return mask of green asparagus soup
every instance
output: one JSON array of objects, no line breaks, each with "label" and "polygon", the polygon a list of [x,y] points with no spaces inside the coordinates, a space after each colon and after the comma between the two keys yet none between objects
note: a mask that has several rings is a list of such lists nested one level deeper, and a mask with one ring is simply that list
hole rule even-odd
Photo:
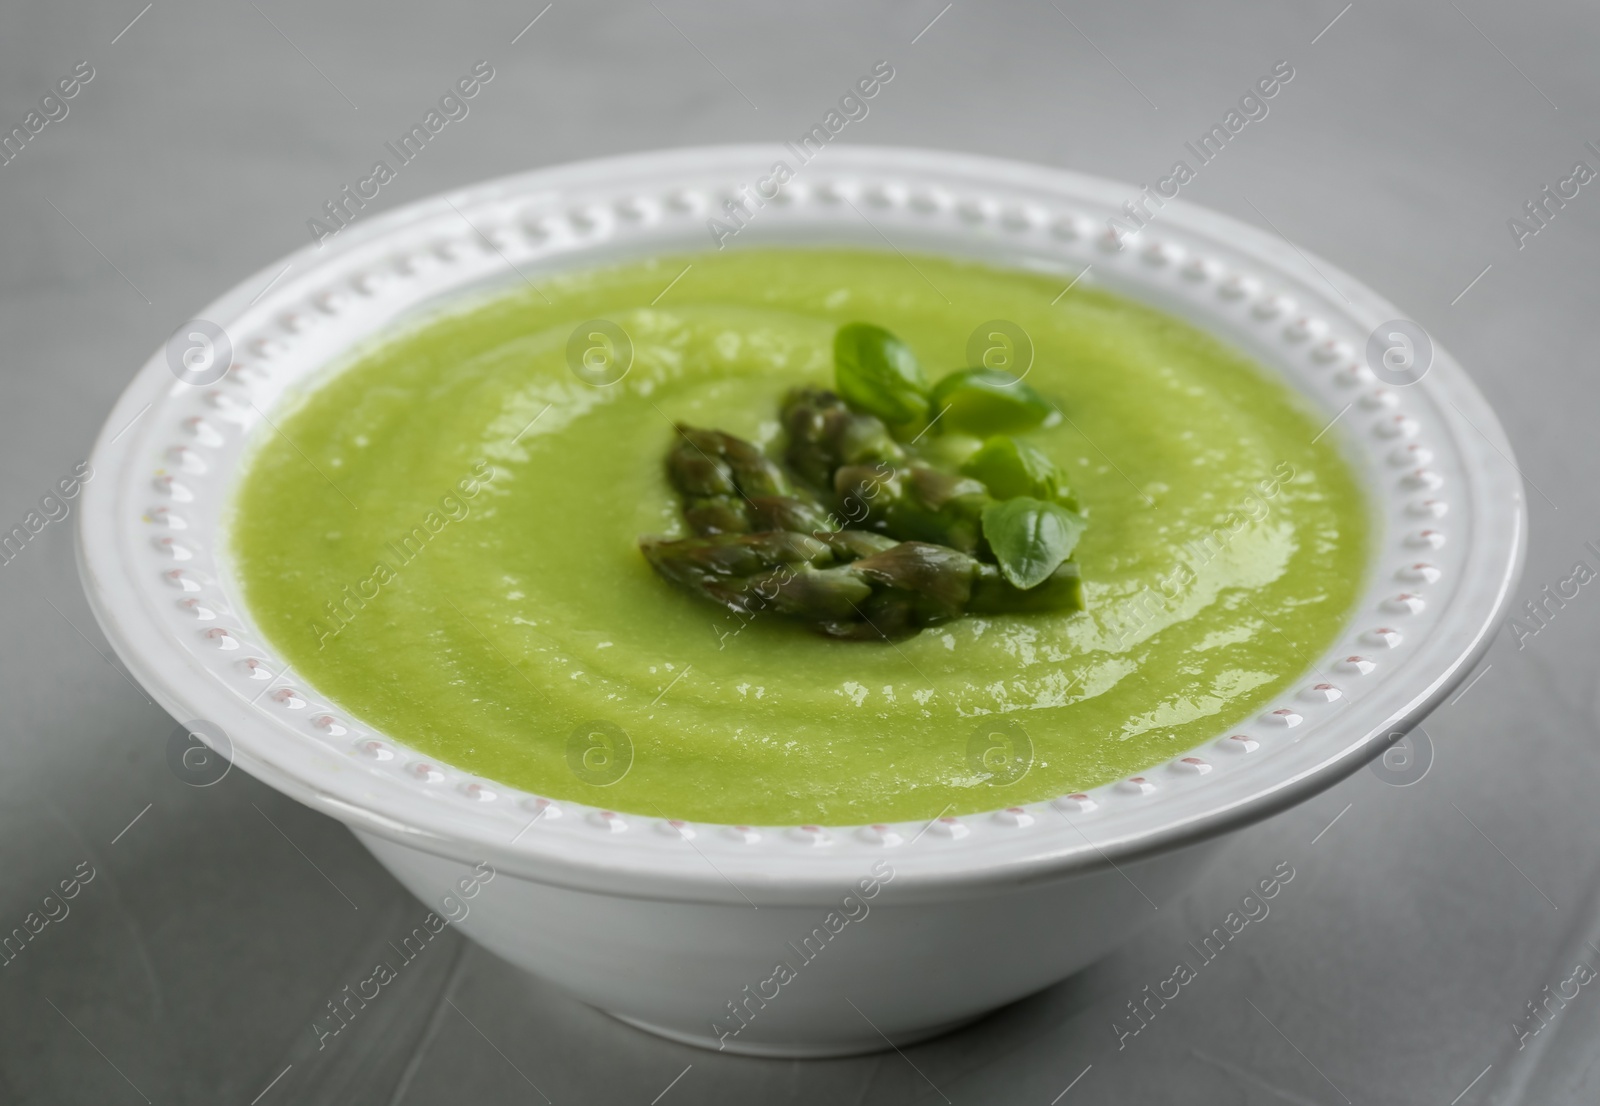
[{"label": "green asparagus soup", "polygon": [[[294,668],[340,710],[447,764],[544,795],[648,815],[737,823],[858,823],[976,812],[1085,789],[1151,767],[1250,715],[1302,675],[1341,629],[1366,574],[1366,511],[1355,477],[1301,400],[1226,345],[1152,309],[1058,278],[922,256],[820,249],[713,253],[568,274],[452,306],[357,354],[308,388],[266,427],[237,494],[230,530],[234,564],[255,620]],[[975,613],[887,640],[838,640],[761,609],[743,618],[663,579],[641,553],[639,536],[686,537],[682,504],[663,463],[681,424],[719,429],[782,456],[778,401],[795,386],[833,387],[835,332],[860,319],[897,334],[931,374],[1005,360],[1061,413],[1026,437],[1058,467],[1088,523],[1075,549],[1083,610]]]}]

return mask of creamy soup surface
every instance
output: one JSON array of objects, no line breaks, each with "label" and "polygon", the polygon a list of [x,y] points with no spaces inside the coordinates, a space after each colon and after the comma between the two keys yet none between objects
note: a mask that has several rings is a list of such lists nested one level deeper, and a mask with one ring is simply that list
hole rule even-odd
[{"label": "creamy soup surface", "polygon": [[[1126,300],[1054,277],[897,253],[795,249],[691,255],[563,275],[455,306],[362,351],[308,388],[264,432],[232,507],[230,553],[255,621],[303,678],[340,710],[437,760],[538,794],[652,816],[751,824],[853,824],[979,812],[1083,790],[1145,769],[1227,730],[1306,673],[1342,627],[1366,576],[1368,514],[1356,479],[1314,411],[1251,361],[1191,326]],[[639,553],[640,536],[683,534],[681,505],[662,467],[677,422],[721,429],[781,453],[778,401],[795,384],[832,385],[834,331],[852,320],[885,326],[910,345],[933,377],[968,365],[972,333],[996,335],[983,357],[1025,356],[1006,335],[1024,334],[1033,349],[1025,380],[1058,405],[1064,418],[1027,436],[1060,467],[1091,523],[1077,548],[1086,611],[961,618],[895,642],[832,641],[770,613],[742,619],[664,582]],[[620,381],[595,385],[573,371],[587,349],[593,376],[628,358]],[[612,323],[632,347],[592,335],[591,319]]]}]

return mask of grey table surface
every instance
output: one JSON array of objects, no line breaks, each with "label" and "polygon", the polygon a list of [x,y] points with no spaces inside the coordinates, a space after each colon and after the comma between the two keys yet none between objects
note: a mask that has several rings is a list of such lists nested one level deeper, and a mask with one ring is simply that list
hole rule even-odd
[{"label": "grey table surface", "polygon": [[[214,294],[307,240],[306,220],[480,58],[497,73],[470,111],[381,195],[382,207],[520,169],[636,149],[797,136],[879,58],[898,75],[842,140],[947,148],[1008,156],[1137,182],[1152,181],[1281,59],[1297,76],[1184,196],[1286,235],[1389,295],[1463,361],[1500,412],[1529,485],[1533,540],[1518,605],[1568,575],[1599,537],[1593,315],[1600,184],[1584,188],[1520,243],[1508,222],[1581,161],[1600,169],[1594,63],[1600,8],[1579,3],[1239,4],[816,3],[353,3],[28,2],[0,8],[0,130],[16,125],[82,60],[94,77],[0,172],[0,522],[9,530],[79,460],[134,367]],[[1570,985],[1577,960],[1597,963],[1595,747],[1600,603],[1584,589],[1532,636],[1503,632],[1472,687],[1426,722],[1434,760],[1422,782],[1402,789],[1365,770],[1314,800],[1239,835],[1202,884],[1106,961],[963,1031],[913,1048],[850,1060],[776,1063],[692,1050],[628,1029],[453,937],[383,1005],[320,1055],[307,1051],[310,1018],[418,908],[343,828],[237,772],[210,789],[184,786],[164,762],[172,726],[111,659],[78,588],[70,522],[54,522],[0,571],[0,932],[21,924],[75,871],[94,876],[0,972],[0,1103],[917,1102],[1483,1103],[1596,1101],[1589,1046],[1600,1034],[1600,999],[1585,988],[1534,1023],[1526,1005]],[[1144,1030],[1119,1046],[1112,1019],[1281,859],[1299,873],[1265,918]]]}]

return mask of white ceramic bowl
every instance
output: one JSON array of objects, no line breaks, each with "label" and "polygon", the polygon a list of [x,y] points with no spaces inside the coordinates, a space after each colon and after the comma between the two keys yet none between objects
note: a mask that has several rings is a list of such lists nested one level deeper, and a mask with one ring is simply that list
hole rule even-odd
[{"label": "white ceramic bowl", "polygon": [[[617,1016],[680,1040],[767,1055],[830,1055],[906,1044],[1048,985],[1103,954],[1187,883],[1222,835],[1311,796],[1366,763],[1440,701],[1485,651],[1521,566],[1526,528],[1521,485],[1496,417],[1453,359],[1437,347],[1421,380],[1383,384],[1367,365],[1368,335],[1401,313],[1353,279],[1277,237],[1176,200],[1134,236],[1107,229],[1139,189],[1074,174],[971,156],[897,149],[833,147],[804,167],[786,147],[685,149],[570,165],[493,181],[359,222],[249,278],[199,313],[228,336],[233,368],[208,386],[180,382],[162,349],[147,362],[114,408],[96,445],[80,514],[80,564],[87,594],[105,633],[136,678],[177,718],[212,722],[236,765],[348,826],[402,882],[433,905],[481,861],[497,874],[473,899],[460,927],[495,952]],[[759,210],[729,246],[824,242],[952,255],[1083,278],[1189,320],[1250,354],[1320,406],[1365,482],[1377,515],[1368,584],[1345,632],[1305,678],[1260,716],[1130,780],[993,814],[882,826],[735,827],[677,822],[550,801],[435,763],[341,711],[273,652],[240,599],[219,531],[243,454],[286,389],[430,302],[487,284],[629,257],[715,248],[708,221],[784,159],[799,173]]]}]

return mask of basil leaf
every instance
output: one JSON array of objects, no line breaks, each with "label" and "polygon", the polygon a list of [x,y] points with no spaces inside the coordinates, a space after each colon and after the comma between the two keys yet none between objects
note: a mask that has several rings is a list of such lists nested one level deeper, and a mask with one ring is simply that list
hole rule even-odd
[{"label": "basil leaf", "polygon": [[1017,588],[1025,590],[1036,586],[1048,578],[1071,554],[1088,524],[1082,516],[1056,503],[1025,496],[990,502],[981,515],[983,533],[995,556],[1002,575]]},{"label": "basil leaf", "polygon": [[[960,466],[960,472],[983,482],[994,499],[1007,499],[1021,496],[1061,502],[1064,497],[1060,473],[1053,461],[1036,447],[1005,435],[997,435],[990,438]],[[1075,501],[1062,503],[1076,510]]]},{"label": "basil leaf", "polygon": [[961,470],[985,445],[982,439],[959,433],[946,434],[931,434],[922,438],[917,447],[918,454],[931,465],[951,471]]},{"label": "basil leaf", "polygon": [[974,368],[955,371],[943,378],[934,388],[930,399],[935,414],[942,412],[940,428],[982,435],[1018,432],[1035,428],[1053,417],[1059,418],[1053,405],[1028,384],[1012,374],[1001,370]]},{"label": "basil leaf", "polygon": [[858,322],[843,325],[835,335],[834,348],[836,390],[844,400],[859,411],[874,415],[891,424],[907,424],[925,419],[928,409],[928,384],[918,361],[911,349],[884,328]]}]

